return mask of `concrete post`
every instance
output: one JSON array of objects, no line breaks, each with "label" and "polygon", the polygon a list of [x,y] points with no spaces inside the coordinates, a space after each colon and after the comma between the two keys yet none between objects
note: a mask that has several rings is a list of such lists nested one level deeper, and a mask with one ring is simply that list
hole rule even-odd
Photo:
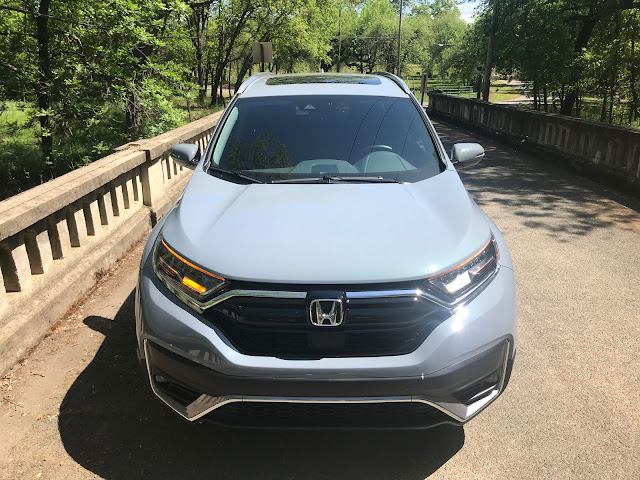
[{"label": "concrete post", "polygon": [[133,199],[134,202],[138,202],[141,201],[142,197],[141,187],[142,183],[141,178],[141,174],[139,169],[136,169],[133,173],[132,177]]},{"label": "concrete post", "polygon": [[173,173],[170,165],[171,161],[169,157],[163,155],[163,157],[161,161],[163,166],[163,178],[167,180],[168,181],[172,179],[173,175]]},{"label": "concrete post", "polygon": [[79,247],[87,242],[88,234],[84,213],[84,208],[77,205],[70,205],[65,214],[70,240],[71,247]]},{"label": "concrete post", "polygon": [[158,204],[162,198],[164,193],[164,182],[163,163],[161,158],[158,158],[148,163],[141,166],[141,176],[142,196],[144,205],[151,207]]},{"label": "concrete post", "polygon": [[116,218],[121,215],[124,208],[124,204],[123,191],[120,185],[111,185],[110,190],[111,202],[113,210],[113,214]]},{"label": "concrete post", "polygon": [[25,245],[27,252],[31,270],[31,274],[44,274],[50,268],[53,263],[53,256],[48,231],[43,228],[25,230]]},{"label": "concrete post", "polygon": [[98,231],[101,224],[101,217],[99,204],[97,199],[84,203],[83,208],[87,234],[89,236],[96,236]]},{"label": "concrete post", "polygon": [[55,260],[61,259],[67,256],[70,252],[71,246],[71,242],[69,230],[67,223],[66,217],[62,211],[57,214],[49,218],[49,222],[47,226],[49,234],[53,258]]},{"label": "concrete post", "polygon": [[100,215],[100,223],[102,226],[109,227],[113,225],[114,221],[114,209],[112,203],[112,198],[110,193],[107,189],[103,192],[99,192],[97,198]]},{"label": "concrete post", "polygon": [[5,288],[7,292],[24,292],[30,289],[32,285],[31,269],[26,247],[24,242],[14,238],[4,242],[0,246],[0,265],[4,281]]}]

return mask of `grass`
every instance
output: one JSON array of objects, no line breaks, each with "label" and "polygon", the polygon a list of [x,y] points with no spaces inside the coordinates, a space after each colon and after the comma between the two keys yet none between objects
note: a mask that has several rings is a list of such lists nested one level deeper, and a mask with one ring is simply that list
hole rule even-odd
[{"label": "grass", "polygon": [[515,87],[507,84],[501,81],[497,81],[491,85],[490,94],[490,102],[498,102],[514,100],[524,95],[523,94],[522,91]]},{"label": "grass", "polygon": [[[40,149],[40,130],[38,121],[34,115],[35,107],[32,102],[0,101],[0,180],[0,200],[4,199],[54,178],[112,153],[114,148],[127,142],[124,114],[119,105],[107,103],[96,116],[89,121],[75,126],[71,136],[54,136],[54,162],[45,162]],[[203,102],[191,101],[188,110],[186,99],[177,98],[172,101],[177,114],[172,121],[175,126],[185,124],[221,110],[221,106],[210,107],[208,98]]]},{"label": "grass", "polygon": [[[612,120],[612,125],[634,128],[640,129],[640,119],[633,119],[629,124],[629,113],[630,107],[628,102],[618,102],[614,104]],[[580,118],[597,122],[600,122],[601,116],[602,101],[594,98],[588,98],[583,100],[580,114]],[[555,110],[550,100],[549,103],[549,113],[559,113],[560,109],[559,100],[556,100]],[[533,109],[532,101],[526,103],[518,104],[520,108]],[[603,123],[608,124],[608,108],[607,110],[606,119]],[[544,111],[543,105],[539,111]]]},{"label": "grass", "polygon": [[43,178],[45,165],[40,150],[39,127],[36,120],[33,116],[34,107],[31,103],[25,102],[8,101],[0,103],[0,177],[2,181],[0,185],[0,199],[11,194],[23,190],[41,182]]},{"label": "grass", "polygon": [[174,99],[174,107],[182,111],[184,115],[183,124],[194,121],[219,111],[223,109],[223,106],[217,106],[211,107],[209,98],[205,98],[202,102],[198,99],[189,101],[187,106],[187,99],[183,97]]},{"label": "grass", "polygon": [[[507,101],[517,99],[523,95],[519,89],[502,81],[497,81],[491,85],[490,96],[490,102],[496,102]],[[469,88],[456,81],[443,79],[430,79],[428,85],[428,90],[436,90],[443,86],[458,86],[462,89]],[[407,79],[407,84],[419,100],[421,95],[420,86],[420,79]],[[463,98],[477,98],[477,93],[473,91],[465,91],[454,95]]]},{"label": "grass", "polygon": [[[631,120],[633,121],[629,125],[629,113],[630,107],[627,102],[620,102],[614,104],[612,119],[612,124],[622,126],[636,128],[640,128],[640,119]],[[592,99],[594,100],[584,100],[581,110],[581,118],[600,122],[602,105],[601,100]],[[607,110],[605,122],[608,122],[608,107]]]}]

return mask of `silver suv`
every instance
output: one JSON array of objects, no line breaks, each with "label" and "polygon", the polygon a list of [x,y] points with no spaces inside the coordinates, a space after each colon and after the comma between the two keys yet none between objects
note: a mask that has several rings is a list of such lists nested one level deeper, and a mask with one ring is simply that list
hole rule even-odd
[{"label": "silver suv", "polygon": [[210,142],[202,155],[196,145],[179,144],[171,150],[176,161],[195,170],[179,203],[155,226],[143,253],[136,298],[138,354],[156,396],[182,417],[239,426],[368,427],[419,428],[445,423],[463,424],[496,399],[507,385],[515,352],[516,322],[516,291],[510,255],[500,231],[469,196],[455,168],[479,162],[485,152],[478,144],[456,144],[448,157],[429,119],[404,82],[390,73],[367,75],[321,74],[287,75],[258,74],[245,81],[224,112]]}]

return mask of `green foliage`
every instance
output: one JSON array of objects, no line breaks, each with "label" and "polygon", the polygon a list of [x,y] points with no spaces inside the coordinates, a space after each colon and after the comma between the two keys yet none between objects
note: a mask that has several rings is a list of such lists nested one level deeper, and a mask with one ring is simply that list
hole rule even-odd
[{"label": "green foliage", "polygon": [[515,76],[530,83],[536,107],[555,110],[557,105],[561,105],[560,112],[579,116],[587,110],[593,112],[593,102],[587,99],[594,97],[601,99],[600,120],[614,121],[619,117],[613,113],[627,106],[628,116],[622,116],[626,125],[639,118],[640,101],[637,89],[639,59],[637,43],[640,39],[640,24],[637,3],[629,0],[598,1],[594,0],[484,0],[482,13],[466,36],[461,47],[453,53],[447,69],[473,76],[473,64],[484,64],[490,29],[490,13],[495,8],[498,13],[498,23],[494,39],[494,65],[501,73]]},{"label": "green foliage", "polygon": [[[0,0],[0,142],[1,197],[13,194],[107,155],[117,146],[130,140],[153,136],[216,110],[256,67],[252,65],[252,42],[272,41],[275,61],[266,67],[277,72],[336,70],[339,50],[341,68],[366,72],[396,69],[399,0]],[[408,0],[404,2],[401,55],[403,75],[426,71],[446,74],[445,64],[452,45],[460,43],[468,27],[461,19],[454,0]]]},{"label": "green foliage", "polygon": [[[363,74],[378,69],[394,72],[397,68],[397,46],[399,3],[386,0],[366,0],[358,2],[341,1],[342,9],[340,63]],[[405,8],[403,14],[401,52],[402,74],[412,74],[416,72],[426,71],[432,74],[440,71],[447,50],[461,41],[468,26],[460,17],[460,13],[454,0],[433,0],[429,2],[404,2]],[[338,53],[339,33],[335,24],[336,36],[332,43],[331,62],[328,67],[335,66],[338,62]]]}]

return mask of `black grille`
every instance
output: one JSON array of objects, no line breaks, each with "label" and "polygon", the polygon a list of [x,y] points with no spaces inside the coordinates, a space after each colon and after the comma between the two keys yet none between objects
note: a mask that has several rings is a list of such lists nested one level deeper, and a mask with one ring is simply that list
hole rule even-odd
[{"label": "black grille", "polygon": [[284,358],[308,358],[394,355],[410,353],[422,343],[433,329],[449,316],[448,311],[427,300],[417,297],[350,299],[345,302],[345,317],[342,325],[334,327],[320,327],[312,325],[308,318],[306,299],[276,299],[249,297],[233,297],[205,312],[206,320],[220,329],[234,346],[244,354],[274,356]]},{"label": "black grille", "polygon": [[425,404],[404,402],[392,403],[348,404],[332,404],[261,402],[238,402],[225,405],[211,412],[205,419],[219,424],[238,427],[289,428],[425,428],[452,421],[450,417],[435,408]]}]

